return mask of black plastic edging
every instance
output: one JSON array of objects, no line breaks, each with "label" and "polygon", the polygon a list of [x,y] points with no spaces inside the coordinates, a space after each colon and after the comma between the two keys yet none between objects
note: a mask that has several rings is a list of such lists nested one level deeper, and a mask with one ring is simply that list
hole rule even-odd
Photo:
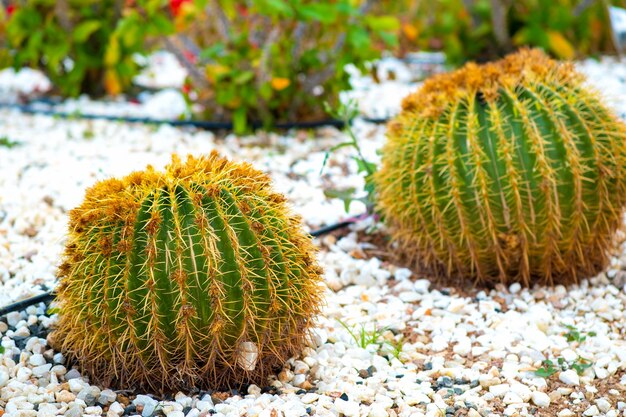
[{"label": "black plastic edging", "polygon": [[[53,301],[56,295],[54,291],[49,291],[39,295],[10,304],[4,307],[0,308],[0,317],[12,312],[23,310],[28,307],[39,303]],[[369,217],[368,213],[363,214],[338,223],[329,225],[310,232],[311,237],[318,237],[336,230],[346,227],[363,219]]]},{"label": "black plastic edging", "polygon": [[[158,119],[145,117],[123,116],[74,112],[67,112],[52,110],[40,109],[33,106],[13,103],[0,103],[0,108],[14,109],[26,114],[41,115],[66,119],[103,120],[132,123],[151,124],[159,125],[164,124],[180,127],[195,127],[200,129],[212,131],[225,130],[233,130],[233,123],[229,121],[182,120]],[[344,121],[336,119],[326,119],[317,121],[296,121],[276,123],[273,127],[277,129],[304,129],[330,126],[341,128],[345,126]],[[389,118],[371,118],[363,117],[361,119],[368,123],[377,124],[383,124],[388,122]],[[263,123],[258,121],[249,122],[253,129],[258,129],[264,127]]]}]

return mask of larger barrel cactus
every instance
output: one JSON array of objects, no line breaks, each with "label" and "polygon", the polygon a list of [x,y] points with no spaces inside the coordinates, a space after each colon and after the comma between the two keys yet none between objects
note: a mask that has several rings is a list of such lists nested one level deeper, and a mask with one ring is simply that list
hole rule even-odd
[{"label": "larger barrel cactus", "polygon": [[70,213],[69,237],[60,270],[60,321],[52,337],[54,343],[95,380],[106,386],[147,389],[158,392],[199,388],[223,388],[250,382],[263,383],[263,379],[304,347],[313,316],[318,310],[320,298],[319,269],[315,261],[311,241],[300,229],[298,219],[289,213],[283,196],[272,191],[268,177],[246,164],[231,163],[215,154],[201,158],[190,157],[184,163],[175,157],[164,173],[149,168],[120,179],[111,179],[100,182],[87,191],[85,201]]},{"label": "larger barrel cactus", "polygon": [[379,196],[378,204],[402,249],[425,271],[448,278],[462,278],[484,283],[569,283],[594,274],[606,266],[620,226],[626,197],[626,127],[601,102],[598,96],[584,84],[584,77],[576,72],[571,63],[556,63],[537,50],[523,50],[500,61],[484,65],[468,64],[455,72],[437,76],[425,82],[421,89],[404,100],[402,113],[390,124],[387,144],[383,151],[382,168],[376,177]]}]

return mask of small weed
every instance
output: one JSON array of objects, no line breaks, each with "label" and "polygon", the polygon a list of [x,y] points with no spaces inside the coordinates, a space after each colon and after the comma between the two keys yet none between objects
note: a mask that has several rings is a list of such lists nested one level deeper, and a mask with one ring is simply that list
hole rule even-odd
[{"label": "small weed", "polygon": [[536,375],[543,378],[548,378],[560,370],[559,368],[555,367],[553,362],[550,360],[544,360],[543,362],[543,366],[538,369],[534,371],[535,375]]},{"label": "small weed", "polygon": [[356,197],[356,188],[351,188],[344,190],[327,190],[323,193],[329,198],[340,198],[344,203],[344,208],[347,213],[352,201],[362,201],[370,213],[373,207],[375,189],[374,187],[373,176],[376,171],[376,164],[366,160],[363,154],[356,135],[352,129],[351,124],[352,119],[358,115],[358,110],[355,101],[349,101],[348,103],[339,105],[338,109],[332,109],[325,103],[326,110],[331,116],[344,122],[344,131],[348,136],[348,140],[332,147],[326,152],[320,173],[322,173],[332,152],[345,147],[351,147],[356,150],[357,155],[353,157],[357,165],[357,173],[365,175],[364,197]]},{"label": "small weed", "polygon": [[56,307],[51,307],[47,309],[47,315],[50,316],[56,314],[60,312],[60,308]]},{"label": "small weed", "polygon": [[0,147],[5,147],[10,149],[17,146],[21,144],[20,142],[10,140],[7,136],[4,136],[0,137]]},{"label": "small weed", "polygon": [[580,375],[582,375],[586,369],[591,368],[592,364],[580,358],[578,358],[578,360],[570,365],[571,369],[573,369]]},{"label": "small weed", "polygon": [[577,342],[581,343],[585,341],[588,336],[592,337],[596,336],[596,332],[590,331],[592,332],[582,332],[578,330],[575,326],[569,325],[563,325],[569,330],[565,335],[567,342]]},{"label": "small weed", "polygon": [[374,324],[374,330],[366,330],[365,326],[361,324],[360,329],[355,330],[356,326],[351,328],[344,322],[338,319],[337,321],[346,329],[353,339],[357,346],[364,349],[371,345],[377,345],[380,353],[389,354],[398,359],[404,344],[404,338],[402,338],[397,341],[389,341],[384,339],[383,335],[389,328],[380,328]]},{"label": "small weed", "polygon": [[395,341],[385,341],[385,346],[388,348],[383,350],[390,352],[389,353],[397,359],[401,359],[399,357],[403,349],[404,343],[404,337],[401,337],[399,340]]},{"label": "small weed", "polygon": [[95,136],[95,134],[93,130],[89,128],[83,131],[83,138],[86,140],[90,140],[94,138]]},{"label": "small weed", "polygon": [[360,330],[356,331],[352,328],[351,328],[344,322],[340,320],[337,320],[348,332],[356,343],[358,347],[365,349],[368,345],[376,344],[380,345],[383,343],[378,340],[382,338],[382,335],[386,329],[380,329],[375,325],[373,330],[369,331],[365,329],[365,326],[361,324]]},{"label": "small weed", "polygon": [[587,369],[593,365],[580,357],[573,362],[567,363],[563,357],[559,357],[556,364],[550,360],[544,360],[541,367],[534,371],[534,375],[544,378],[548,378],[554,374],[558,372],[563,371],[570,369],[576,370],[577,374],[582,375],[586,369]]}]

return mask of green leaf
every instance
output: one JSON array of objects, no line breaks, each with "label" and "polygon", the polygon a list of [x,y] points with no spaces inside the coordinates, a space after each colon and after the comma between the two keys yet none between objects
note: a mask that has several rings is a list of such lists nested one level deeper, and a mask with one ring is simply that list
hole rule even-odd
[{"label": "green leaf", "polygon": [[110,40],[105,52],[104,59],[104,64],[109,67],[114,66],[120,59],[121,54],[119,41],[117,37],[113,36]]},{"label": "green leaf", "polygon": [[154,36],[161,35],[169,35],[175,33],[175,27],[172,21],[163,15],[159,14],[156,14],[149,19],[148,22],[147,30],[149,34]]},{"label": "green leaf", "polygon": [[293,15],[293,11],[288,2],[281,0],[256,0],[257,7],[264,12],[269,14],[289,16],[289,17]]},{"label": "green leaf", "polygon": [[319,21],[328,24],[335,22],[337,18],[337,11],[335,7],[331,4],[319,3],[309,3],[311,4],[302,5],[298,6],[297,11],[301,18],[305,20],[310,20]]},{"label": "green leaf", "polygon": [[352,27],[348,30],[347,37],[347,41],[356,49],[365,49],[370,47],[371,40],[368,32],[364,28],[360,27]]},{"label": "green leaf", "polygon": [[342,200],[344,204],[344,210],[349,213],[349,209],[351,202],[355,200],[354,194],[356,190],[355,188],[349,188],[344,190],[340,190],[330,189],[324,190],[324,195],[328,198],[334,198]]},{"label": "green leaf", "polygon": [[221,54],[225,50],[225,46],[223,42],[218,42],[205,49],[200,52],[199,57],[203,60],[211,60],[215,58]]},{"label": "green leaf", "polygon": [[0,346],[0,354],[3,354],[5,352],[5,348],[2,346]]},{"label": "green leaf", "polygon": [[92,34],[99,29],[102,25],[101,21],[93,20],[88,20],[81,23],[76,26],[73,32],[73,37],[76,42],[82,43],[86,41],[89,37]]},{"label": "green leaf", "polygon": [[252,71],[244,71],[234,77],[233,82],[240,85],[246,83],[254,78],[254,72]]},{"label": "green leaf", "polygon": [[233,114],[233,127],[234,131],[238,134],[242,134],[246,132],[247,128],[246,108],[240,106]]},{"label": "green leaf", "polygon": [[353,146],[354,146],[354,142],[348,141],[350,142],[344,142],[336,145],[331,148],[326,152],[325,157],[323,161],[322,166],[320,171],[320,175],[321,175],[326,165],[331,153],[335,152],[335,151],[344,147]]},{"label": "green leaf", "polygon": [[365,18],[365,22],[372,30],[379,31],[395,31],[399,30],[400,26],[400,22],[396,17],[392,16],[374,16],[372,15]]}]

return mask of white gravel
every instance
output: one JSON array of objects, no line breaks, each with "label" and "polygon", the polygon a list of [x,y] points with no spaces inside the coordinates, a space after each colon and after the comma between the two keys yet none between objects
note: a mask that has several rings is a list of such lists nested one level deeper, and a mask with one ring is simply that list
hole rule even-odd
[{"label": "white gravel", "polygon": [[[0,355],[0,415],[26,417],[101,415],[112,417],[127,415],[182,417],[227,416],[300,417],[304,415],[339,416],[471,416],[626,416],[626,293],[622,257],[615,258],[611,270],[578,286],[524,289],[517,285],[486,292],[439,288],[399,266],[390,264],[362,231],[372,224],[361,224],[340,240],[330,235],[320,239],[320,263],[326,268],[327,302],[309,347],[298,357],[290,359],[278,376],[259,387],[251,385],[245,393],[180,393],[166,400],[93,386],[75,369],[67,369],[62,355],[47,347],[46,333],[57,317],[46,315],[43,304],[0,318],[0,337],[4,353]],[[203,131],[99,121],[62,120],[1,109],[0,136],[19,143],[11,149],[0,146],[0,306],[56,286],[54,271],[63,244],[68,210],[80,202],[85,188],[101,178],[124,174],[149,164],[164,166],[171,152],[200,154],[215,149],[236,160],[248,160],[271,175],[278,189],[287,194],[310,228],[345,218],[342,201],[325,199],[323,189],[363,186],[348,148],[334,154],[321,177],[320,171],[326,150],[345,139],[336,129],[326,128],[310,132],[295,131],[285,135],[260,133],[249,137],[218,137]],[[581,64],[596,85],[617,98],[611,102],[621,112],[626,112],[626,66],[607,59],[603,64],[588,62]],[[384,139],[384,127],[357,123],[355,128],[368,157],[373,160]],[[380,104],[381,108],[398,106],[399,94]],[[351,205],[352,215],[364,211],[361,202]],[[362,332],[371,343],[358,343]],[[83,101],[83,111],[93,104]]]}]

